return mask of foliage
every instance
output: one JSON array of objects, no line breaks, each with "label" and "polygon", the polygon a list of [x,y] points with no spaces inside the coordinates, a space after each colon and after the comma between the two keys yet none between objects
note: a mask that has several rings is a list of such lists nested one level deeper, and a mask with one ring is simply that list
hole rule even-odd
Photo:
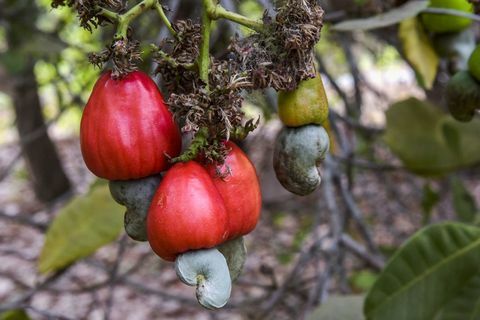
[{"label": "foliage", "polygon": [[52,223],[48,230],[43,248],[39,258],[38,264],[39,272],[44,273],[59,270],[80,259],[90,255],[102,246],[111,242],[117,238],[123,229],[123,208],[111,199],[108,185],[104,184],[94,185],[87,195],[78,197],[74,199],[60,211]]},{"label": "foliage", "polygon": [[480,228],[454,223],[444,223],[428,227],[414,235],[392,258],[366,298],[364,309],[367,319],[451,319],[450,315],[456,315],[460,319],[474,319],[480,315],[478,305],[480,288],[477,284],[480,277],[478,267],[480,263]]}]

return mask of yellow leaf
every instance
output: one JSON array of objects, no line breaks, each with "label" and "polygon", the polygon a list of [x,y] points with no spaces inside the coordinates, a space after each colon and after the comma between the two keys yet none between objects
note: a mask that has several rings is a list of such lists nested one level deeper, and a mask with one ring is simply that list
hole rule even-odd
[{"label": "yellow leaf", "polygon": [[423,28],[420,22],[417,18],[412,18],[403,21],[400,25],[399,30],[399,38],[402,44],[404,53],[407,59],[416,71],[420,84],[427,89],[431,89],[435,80],[440,59],[436,53],[429,38]]}]

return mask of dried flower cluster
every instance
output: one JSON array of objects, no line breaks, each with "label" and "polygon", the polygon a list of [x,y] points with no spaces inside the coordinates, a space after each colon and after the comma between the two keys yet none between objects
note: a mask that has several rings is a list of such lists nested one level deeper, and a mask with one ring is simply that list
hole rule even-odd
[{"label": "dried flower cluster", "polygon": [[[259,124],[253,120],[242,123],[244,115],[241,108],[243,100],[242,92],[272,87],[278,90],[293,90],[298,86],[299,82],[315,76],[313,50],[320,37],[324,12],[315,0],[288,0],[278,11],[275,19],[264,15],[264,31],[242,39],[235,38],[230,46],[229,60],[218,60],[211,58],[208,90],[199,77],[196,62],[198,58],[201,39],[200,26],[188,21],[179,21],[174,27],[177,32],[177,38],[166,41],[157,52],[156,60],[158,64],[157,73],[161,74],[166,87],[171,94],[168,103],[177,121],[182,127],[182,132],[191,132],[201,135],[202,141],[207,140],[203,145],[193,145],[195,150],[200,150],[207,162],[222,162],[226,153],[225,147],[222,141],[232,138],[244,139]],[[196,152],[192,152],[186,156],[196,157]]]},{"label": "dried flower cluster", "polygon": [[92,31],[92,28],[96,28],[104,22],[112,22],[107,18],[100,14],[102,8],[109,8],[117,12],[122,11],[126,6],[126,0],[52,0],[52,7],[56,8],[60,6],[67,6],[73,8],[77,12],[80,21],[80,25],[87,30]]},{"label": "dried flower cluster", "polygon": [[141,53],[140,42],[131,39],[125,40],[121,39],[113,41],[113,43],[105,49],[99,53],[93,53],[89,54],[89,59],[91,63],[100,68],[102,68],[104,64],[110,61],[112,62],[112,78],[120,78],[129,73],[137,69],[137,65],[141,60]]},{"label": "dried flower cluster", "polygon": [[230,45],[239,66],[239,71],[247,75],[247,80],[252,83],[252,89],[260,89],[271,87],[277,90],[290,91],[296,88],[300,81],[316,76],[313,55],[314,46],[319,41],[323,22],[324,11],[315,0],[289,0],[280,8],[274,20],[268,16],[264,16],[265,32],[255,34],[244,39],[237,39]]}]

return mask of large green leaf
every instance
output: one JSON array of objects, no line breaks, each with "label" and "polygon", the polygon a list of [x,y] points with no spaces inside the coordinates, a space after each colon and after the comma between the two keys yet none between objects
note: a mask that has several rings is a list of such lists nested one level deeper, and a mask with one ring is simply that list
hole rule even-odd
[{"label": "large green leaf", "polygon": [[473,320],[480,319],[480,271],[467,283],[459,293],[457,297],[453,298],[438,314],[435,318],[435,320]]},{"label": "large green leaf", "polygon": [[[478,305],[478,296],[471,292],[478,292],[476,277],[480,274],[480,228],[454,223],[443,223],[426,228],[414,235],[392,258],[368,295],[364,307],[364,311],[367,319],[378,320],[425,320],[435,319],[443,313],[450,314],[460,305]],[[455,319],[479,319],[459,317]],[[468,309],[462,313],[471,313]],[[477,312],[475,306],[472,312]]]},{"label": "large green leaf", "polygon": [[327,301],[315,310],[308,318],[308,320],[363,320],[362,307],[365,296],[351,295],[349,296],[334,296],[330,297]]},{"label": "large green leaf", "polygon": [[47,233],[45,242],[38,263],[39,271],[44,273],[60,269],[74,262],[95,252],[98,248],[115,240],[121,232],[123,227],[123,207],[115,203],[111,196],[107,185],[103,184],[96,184],[87,195],[75,198],[61,210],[57,217],[53,221]]},{"label": "large green leaf", "polygon": [[429,6],[429,1],[410,1],[405,4],[385,13],[375,16],[363,19],[348,20],[337,24],[332,27],[333,30],[340,31],[349,31],[368,30],[386,27],[389,26],[394,25],[406,19],[417,16],[420,12]]},{"label": "large green leaf", "polygon": [[436,176],[448,173],[457,169],[470,166],[480,162],[480,119],[475,119],[468,123],[459,123],[436,107],[430,104],[414,98],[409,99],[392,105],[387,112],[387,128],[384,138],[389,147],[402,161],[406,168],[418,174],[429,176]]},{"label": "large green leaf", "polygon": [[434,49],[430,39],[423,28],[418,18],[415,17],[402,21],[399,27],[399,38],[402,44],[403,51],[406,58],[410,63],[416,72],[417,78],[422,87],[429,89],[432,87],[436,77],[440,59]]}]

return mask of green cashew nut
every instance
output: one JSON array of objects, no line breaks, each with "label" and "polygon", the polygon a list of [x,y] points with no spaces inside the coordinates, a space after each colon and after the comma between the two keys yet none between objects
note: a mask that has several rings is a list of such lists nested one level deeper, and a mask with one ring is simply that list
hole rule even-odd
[{"label": "green cashew nut", "polygon": [[224,243],[217,247],[217,248],[224,256],[227,262],[230,274],[231,280],[233,282],[237,280],[241,273],[246,259],[246,254],[247,252],[243,237],[240,237],[233,240]]},{"label": "green cashew nut", "polygon": [[204,307],[208,309],[218,309],[224,306],[229,300],[231,292],[231,280],[229,271],[225,257],[216,249],[210,249],[206,250],[196,250],[187,252],[178,256],[175,262],[175,268],[177,275],[181,281],[190,286],[196,286],[196,296],[199,303]]},{"label": "green cashew nut", "polygon": [[112,196],[116,202],[128,208],[125,213],[124,222],[126,233],[133,239],[139,241],[147,241],[146,226],[146,221],[145,221],[152,199],[161,180],[161,176],[153,176],[142,179],[123,181],[110,181],[109,184],[110,191]]},{"label": "green cashew nut", "polygon": [[277,178],[282,185],[289,191],[295,194],[303,196],[310,194],[321,184],[321,178],[317,166],[323,161],[329,149],[329,137],[327,132],[322,126],[316,125],[310,125],[297,128],[283,128],[276,140],[274,155],[274,167]]},{"label": "green cashew nut", "polygon": [[461,71],[451,78],[447,86],[447,105],[452,116],[459,121],[466,122],[471,121],[475,114],[475,110],[480,109],[480,83],[473,78],[468,71]]}]

